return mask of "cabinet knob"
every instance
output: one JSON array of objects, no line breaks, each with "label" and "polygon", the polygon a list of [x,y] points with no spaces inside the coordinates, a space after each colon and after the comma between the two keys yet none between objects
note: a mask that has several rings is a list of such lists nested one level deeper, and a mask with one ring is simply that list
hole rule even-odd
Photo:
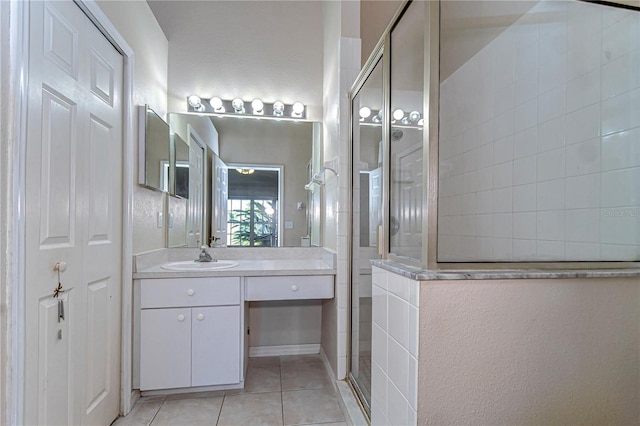
[{"label": "cabinet knob", "polygon": [[185,316],[182,314],[181,314],[177,316],[177,320],[180,322],[184,321],[185,320]]},{"label": "cabinet knob", "polygon": [[195,294],[195,290],[191,289],[190,288],[187,292],[187,293],[189,296],[193,296]]},{"label": "cabinet knob", "polygon": [[292,292],[293,290],[294,292],[298,290],[298,286],[296,285],[292,285],[291,288]]},{"label": "cabinet knob", "polygon": [[205,317],[205,315],[201,313],[197,315],[197,319],[200,321],[202,321]]}]

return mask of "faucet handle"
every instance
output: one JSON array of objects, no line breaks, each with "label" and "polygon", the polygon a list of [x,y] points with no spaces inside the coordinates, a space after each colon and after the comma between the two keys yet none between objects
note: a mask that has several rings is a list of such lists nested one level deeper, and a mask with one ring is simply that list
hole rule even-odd
[{"label": "faucet handle", "polygon": [[205,252],[206,254],[208,247],[209,246],[203,245],[199,248],[203,251],[201,252]]}]

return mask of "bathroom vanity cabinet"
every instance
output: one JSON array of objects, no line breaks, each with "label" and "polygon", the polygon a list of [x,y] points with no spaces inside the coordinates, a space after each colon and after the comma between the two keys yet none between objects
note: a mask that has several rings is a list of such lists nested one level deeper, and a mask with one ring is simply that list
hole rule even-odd
[{"label": "bathroom vanity cabinet", "polygon": [[242,380],[241,372],[242,318],[240,277],[217,277],[213,278],[177,278],[140,280],[140,390],[166,389],[236,384]]}]

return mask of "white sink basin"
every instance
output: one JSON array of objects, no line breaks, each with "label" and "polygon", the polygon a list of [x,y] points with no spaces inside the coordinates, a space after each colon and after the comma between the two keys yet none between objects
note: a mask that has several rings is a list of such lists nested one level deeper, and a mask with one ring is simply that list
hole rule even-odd
[{"label": "white sink basin", "polygon": [[236,262],[225,260],[219,260],[215,262],[202,262],[186,261],[174,262],[168,263],[161,265],[161,268],[166,270],[181,271],[210,271],[235,267],[239,264]]}]

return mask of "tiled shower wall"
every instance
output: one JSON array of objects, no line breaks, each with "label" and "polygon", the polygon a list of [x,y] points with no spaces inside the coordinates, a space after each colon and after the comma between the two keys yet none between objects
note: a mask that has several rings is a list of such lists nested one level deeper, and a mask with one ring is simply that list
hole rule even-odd
[{"label": "tiled shower wall", "polygon": [[371,395],[371,425],[415,425],[417,420],[418,387],[417,383],[418,375],[419,315],[419,282],[404,277],[373,266],[372,271],[372,316],[373,320],[372,331]]},{"label": "tiled shower wall", "polygon": [[[441,83],[440,168],[438,243],[438,261],[640,260],[640,12],[575,1],[542,1],[493,39]],[[484,17],[486,23],[500,20]]]}]

